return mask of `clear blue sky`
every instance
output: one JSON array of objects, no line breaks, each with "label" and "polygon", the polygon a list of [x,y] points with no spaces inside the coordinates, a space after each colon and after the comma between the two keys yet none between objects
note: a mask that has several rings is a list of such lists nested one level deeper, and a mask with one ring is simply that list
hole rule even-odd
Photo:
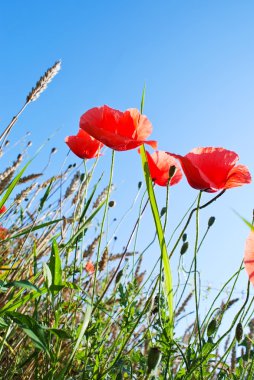
[{"label": "clear blue sky", "polygon": [[[145,82],[147,87],[145,110],[154,127],[153,138],[158,140],[160,149],[182,154],[198,146],[221,146],[236,151],[240,156],[240,162],[247,165],[254,176],[254,22],[254,1],[222,0],[205,1],[201,0],[130,1],[73,1],[61,0],[27,1],[11,0],[0,3],[1,89],[0,121],[2,130],[20,108],[28,92],[45,70],[58,59],[62,59],[62,70],[39,100],[32,104],[15,127],[10,139],[22,136],[27,129],[31,131],[35,149],[53,132],[60,129],[48,150],[57,145],[59,152],[54,162],[57,171],[68,150],[63,142],[65,135],[76,134],[80,115],[91,107],[105,104],[121,110],[131,107],[139,107],[141,94]],[[241,260],[248,229],[232,211],[233,208],[250,220],[253,206],[253,184],[229,191],[200,216],[203,230],[210,214],[217,217],[216,223],[200,254],[200,266],[204,275],[204,284],[220,285],[237,267]],[[137,183],[142,177],[138,154],[134,152],[116,153],[115,182],[117,187],[116,196],[119,215],[135,195]],[[170,227],[174,226],[195,197],[197,192],[190,188],[185,180],[171,190]],[[102,165],[107,173],[110,160],[110,152],[106,151]],[[164,190],[158,189],[159,204],[163,204]],[[152,261],[152,257],[146,257],[146,264]],[[144,230],[150,233],[151,228],[147,225]]]}]

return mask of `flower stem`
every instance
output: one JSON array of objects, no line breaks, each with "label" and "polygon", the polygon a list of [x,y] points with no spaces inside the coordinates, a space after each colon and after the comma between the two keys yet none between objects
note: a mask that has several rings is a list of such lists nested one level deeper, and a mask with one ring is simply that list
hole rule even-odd
[{"label": "flower stem", "polygon": [[[199,229],[199,214],[200,204],[202,192],[200,191],[197,203],[196,212],[196,235],[195,239],[194,256],[194,281],[195,301],[196,321],[198,333],[199,345],[199,349],[201,355],[202,353],[202,348],[201,335],[199,319],[199,299],[198,295],[197,276],[197,257],[198,249]],[[200,374],[202,380],[203,378],[202,365],[200,365]]]},{"label": "flower stem", "polygon": [[[171,258],[181,239],[188,226],[193,215],[197,210],[197,208],[194,208],[190,213],[186,223],[175,244],[169,256],[169,258]],[[202,204],[199,208],[199,210],[202,209],[206,207],[215,201],[221,196],[225,193],[226,190],[224,189],[217,195],[209,201],[203,205]]]}]

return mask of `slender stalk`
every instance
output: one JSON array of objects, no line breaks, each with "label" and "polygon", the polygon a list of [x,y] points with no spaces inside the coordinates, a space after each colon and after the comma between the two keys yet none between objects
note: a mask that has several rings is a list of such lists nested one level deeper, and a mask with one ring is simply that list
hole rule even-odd
[{"label": "slender stalk", "polygon": [[142,145],[140,149],[140,155],[141,155],[143,171],[146,183],[151,208],[153,216],[160,248],[161,255],[163,264],[165,281],[164,279],[165,292],[167,300],[169,312],[169,335],[170,339],[173,339],[174,314],[173,299],[173,283],[172,274],[169,257],[168,258],[167,246],[165,240],[163,229],[158,209],[157,203],[149,170],[144,145]]},{"label": "slender stalk", "polygon": [[93,309],[93,313],[95,311],[98,306],[108,290],[114,279],[119,270],[122,263],[122,262],[126,256],[127,251],[135,233],[137,227],[138,227],[140,220],[141,216],[142,217],[147,206],[149,201],[149,199],[148,199],[145,204],[142,210],[140,215],[137,220],[134,226],[128,241],[125,247],[124,251],[120,260],[111,278],[105,288],[99,299]]},{"label": "slender stalk", "polygon": [[96,286],[96,282],[99,264],[99,258],[101,245],[103,232],[104,225],[105,223],[108,210],[108,206],[110,193],[111,185],[112,185],[113,173],[114,164],[115,152],[116,151],[112,150],[111,165],[110,171],[110,175],[108,187],[107,196],[105,204],[104,212],[100,228],[100,237],[99,239],[97,253],[95,270],[94,277],[93,285],[92,300],[92,305],[94,301],[94,299]]},{"label": "slender stalk", "polygon": [[[196,320],[199,342],[199,349],[201,355],[202,353],[202,348],[201,335],[199,319],[199,301],[197,283],[197,257],[198,249],[199,229],[199,211],[202,192],[200,191],[197,203],[196,212],[196,235],[195,239],[194,256],[194,288],[195,302]],[[200,366],[200,371],[201,379],[203,379],[203,375],[202,364]]]},{"label": "slender stalk", "polygon": [[[197,210],[197,208],[194,208],[190,213],[186,223],[175,244],[169,256],[169,258],[171,258],[181,239],[188,226],[193,215]],[[217,195],[209,201],[203,205],[202,204],[199,208],[199,210],[202,209],[206,207],[215,201],[221,196],[225,193],[226,190],[224,189]]]}]

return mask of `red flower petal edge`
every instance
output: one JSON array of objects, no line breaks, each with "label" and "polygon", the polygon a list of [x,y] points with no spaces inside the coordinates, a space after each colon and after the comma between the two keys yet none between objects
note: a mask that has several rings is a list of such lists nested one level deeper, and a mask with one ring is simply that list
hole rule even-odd
[{"label": "red flower petal edge", "polygon": [[209,147],[202,148],[196,148],[184,156],[171,153],[167,153],[177,158],[180,162],[183,170],[190,185],[191,186],[196,189],[208,192],[214,192],[225,189],[241,186],[251,182],[251,176],[247,167],[243,165],[235,165],[239,158],[235,152],[223,148]]},{"label": "red flower petal edge", "polygon": [[151,154],[150,154],[146,150],[146,154],[151,177],[154,183],[160,186],[168,186],[169,182],[169,171],[172,166],[176,168],[175,172],[173,176],[170,180],[170,186],[177,184],[182,178],[182,173],[179,165],[176,159],[172,156],[163,151],[157,151]]},{"label": "red flower petal edge", "polygon": [[88,134],[88,133],[81,129],[80,128],[77,134],[78,135],[70,136],[66,137],[65,141],[68,146],[74,154],[75,154],[80,158],[85,159],[89,159],[100,156],[100,149],[102,148],[103,144]]},{"label": "red flower petal edge", "polygon": [[0,214],[1,214],[5,213],[7,209],[5,205],[3,205],[0,209]]},{"label": "red flower petal edge", "polygon": [[88,261],[85,266],[85,269],[87,273],[91,275],[92,274],[94,273],[95,269],[93,263],[90,261]]},{"label": "red flower petal edge", "polygon": [[254,286],[254,230],[252,230],[249,235],[246,241],[245,245],[244,258],[244,262],[245,268],[247,272],[250,281]]},{"label": "red flower petal edge", "polygon": [[110,148],[120,151],[128,150],[136,148],[144,143],[149,145],[156,149],[157,145],[157,141],[146,141],[146,138],[152,133],[152,125],[145,115],[141,115],[137,109],[129,109],[124,112],[119,111],[104,105],[105,106],[92,108],[83,114],[80,119],[80,127],[92,136]]},{"label": "red flower petal edge", "polygon": [[3,240],[7,238],[8,234],[8,229],[4,228],[5,227],[0,226],[0,240]]}]

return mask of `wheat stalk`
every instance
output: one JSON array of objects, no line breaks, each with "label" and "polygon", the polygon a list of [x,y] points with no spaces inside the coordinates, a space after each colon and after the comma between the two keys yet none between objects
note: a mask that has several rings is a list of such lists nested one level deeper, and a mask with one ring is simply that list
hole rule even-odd
[{"label": "wheat stalk", "polygon": [[36,100],[40,95],[47,87],[47,86],[59,71],[61,67],[61,62],[57,61],[54,65],[47,70],[41,78],[37,82],[35,86],[30,92],[27,97],[25,103],[19,112],[14,116],[9,124],[0,136],[0,141],[2,141],[2,143],[0,147],[0,151],[2,148],[5,143],[5,141],[12,128],[17,121],[19,117],[23,112],[29,103]]}]

